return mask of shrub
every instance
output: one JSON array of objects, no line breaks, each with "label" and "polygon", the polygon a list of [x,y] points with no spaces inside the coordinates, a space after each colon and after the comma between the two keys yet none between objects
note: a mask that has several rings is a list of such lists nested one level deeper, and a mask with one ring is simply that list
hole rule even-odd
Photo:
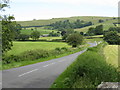
[{"label": "shrub", "polygon": [[68,51],[68,48],[64,47],[63,47],[60,49],[67,51]]},{"label": "shrub", "polygon": [[61,51],[61,48],[57,47],[59,48],[55,48],[56,51]]}]

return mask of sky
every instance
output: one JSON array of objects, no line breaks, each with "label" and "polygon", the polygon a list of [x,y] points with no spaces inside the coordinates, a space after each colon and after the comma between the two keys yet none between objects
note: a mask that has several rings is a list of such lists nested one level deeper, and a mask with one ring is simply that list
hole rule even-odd
[{"label": "sky", "polygon": [[36,20],[41,19],[46,19],[57,18],[64,17],[81,16],[100,16],[117,17],[118,15],[118,1],[120,0],[10,0],[10,8],[6,9],[5,13],[12,15],[15,17],[16,21],[24,21],[36,19]]}]

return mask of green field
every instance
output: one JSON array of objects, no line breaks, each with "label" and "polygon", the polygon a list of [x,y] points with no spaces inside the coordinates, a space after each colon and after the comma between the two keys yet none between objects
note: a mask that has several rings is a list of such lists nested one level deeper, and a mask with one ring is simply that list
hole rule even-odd
[{"label": "green field", "polygon": [[90,37],[97,38],[102,38],[104,36],[102,35],[94,35],[96,36],[92,36]]},{"label": "green field", "polygon": [[[40,34],[48,34],[53,31],[56,33],[58,31],[54,30],[50,30],[39,28],[37,30],[38,32],[39,30]],[[30,30],[32,29],[30,28],[26,28],[28,29],[22,29],[21,32],[22,34],[26,34],[29,35],[34,31],[36,30]]]},{"label": "green field", "polygon": [[13,45],[12,50],[8,51],[6,55],[17,55],[23,52],[30,50],[40,49],[49,50],[56,49],[54,48],[61,47],[59,48],[64,47],[72,47],[70,46],[66,43],[60,42],[13,42]]},{"label": "green field", "polygon": [[119,28],[120,24],[116,24],[117,28],[118,26]]},{"label": "green field", "polygon": [[104,52],[106,59],[106,61],[110,64],[114,65],[114,66],[118,67],[118,45],[108,45],[104,48]]},{"label": "green field", "polygon": [[106,17],[92,16],[75,16],[77,17],[73,17],[61,18],[55,18],[44,20],[38,20],[24,21],[18,21],[17,23],[21,24],[23,26],[33,26],[46,25],[53,23],[57,21],[70,20],[72,22],[76,21],[78,19],[83,20],[89,22],[87,21],[91,21],[95,24],[98,23],[98,20],[101,19],[105,21],[108,20],[113,20],[113,17]]},{"label": "green field", "polygon": [[43,40],[51,40],[58,39],[62,39],[62,37],[42,37],[38,39]]},{"label": "green field", "polygon": [[94,27],[94,28],[99,25],[103,25],[103,30],[107,30],[111,27],[116,27],[114,26],[116,25],[112,24],[118,20],[108,20],[110,21],[106,21],[102,23],[97,23],[93,25],[86,27],[78,29],[74,29],[75,31],[82,32],[86,33],[90,27]]}]

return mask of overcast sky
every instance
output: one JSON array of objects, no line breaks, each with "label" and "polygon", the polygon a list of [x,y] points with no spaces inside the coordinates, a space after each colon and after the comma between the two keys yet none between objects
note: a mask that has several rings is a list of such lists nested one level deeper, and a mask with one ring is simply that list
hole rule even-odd
[{"label": "overcast sky", "polygon": [[62,17],[80,16],[110,16],[108,17],[118,16],[118,1],[120,0],[10,0],[10,7],[12,7],[5,12],[9,13],[10,15],[14,15],[17,21],[23,21],[37,19],[46,19]]}]

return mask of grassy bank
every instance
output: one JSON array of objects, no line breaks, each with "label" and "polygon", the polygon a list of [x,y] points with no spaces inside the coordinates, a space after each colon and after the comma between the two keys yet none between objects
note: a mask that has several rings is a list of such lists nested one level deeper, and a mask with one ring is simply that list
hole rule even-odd
[{"label": "grassy bank", "polygon": [[118,74],[120,76],[118,72],[117,73],[117,68],[114,67],[110,65],[106,62],[104,57],[103,54],[103,50],[104,44],[101,44],[96,47],[90,48],[84,53],[79,56],[74,63],[69,66],[55,81],[51,87],[52,88],[95,88],[102,82],[116,82],[120,81],[118,78]]}]

